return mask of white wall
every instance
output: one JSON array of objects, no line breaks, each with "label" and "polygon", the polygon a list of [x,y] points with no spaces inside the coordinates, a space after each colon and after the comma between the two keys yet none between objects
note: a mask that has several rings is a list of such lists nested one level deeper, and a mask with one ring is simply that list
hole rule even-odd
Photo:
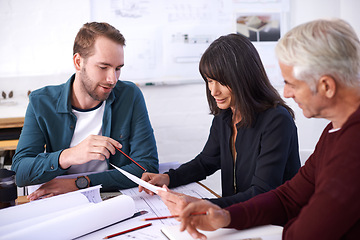
[{"label": "white wall", "polygon": [[[66,81],[72,72],[72,48],[74,37],[81,25],[90,19],[89,0],[64,0],[60,1],[50,0],[0,0],[0,92],[14,90],[14,99],[26,101],[26,92],[49,84],[56,84]],[[141,87],[146,99],[148,109],[157,140],[160,162],[168,162],[173,161],[186,162],[200,152],[207,138],[212,118],[208,113],[208,108],[205,93],[205,88],[203,83],[195,84],[159,86],[147,86]],[[292,27],[304,22],[323,17],[340,17],[350,22],[354,27],[358,34],[360,33],[360,15],[357,10],[360,9],[360,1],[356,0],[290,0],[291,4],[289,20]],[[298,127],[302,161],[304,161],[313,149],[323,128],[327,124],[327,120],[311,119],[305,119],[301,111],[292,100],[287,100],[296,112],[296,123]],[[0,118],[23,114],[26,108],[20,104],[15,104],[5,111],[0,111]],[[208,180],[211,186],[219,190],[218,174],[212,179]],[[282,88],[278,90],[282,93]]]}]

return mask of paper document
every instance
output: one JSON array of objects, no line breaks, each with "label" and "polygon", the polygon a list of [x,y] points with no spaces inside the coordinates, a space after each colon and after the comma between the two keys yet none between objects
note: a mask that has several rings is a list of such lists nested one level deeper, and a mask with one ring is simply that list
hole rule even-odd
[{"label": "paper document", "polygon": [[[122,195],[109,199],[105,201],[101,201],[100,194],[100,185],[92,188],[77,191],[31,202],[17,206],[7,208],[0,210],[1,221],[0,228],[1,235],[0,239],[72,239],[105,227],[133,216],[135,212],[135,204],[132,198],[128,196]],[[97,189],[98,196],[93,195],[94,188]]]},{"label": "paper document", "polygon": [[141,179],[134,175],[127,172],[128,171],[123,170],[120,168],[110,163],[113,167],[119,171],[131,180],[136,183],[146,188],[155,193],[156,193],[156,191],[160,190],[164,191],[164,189],[160,187],[156,186],[153,185]]},{"label": "paper document", "polygon": [[[265,226],[261,226],[248,229],[244,230],[228,229],[222,228],[215,231],[206,231],[198,230],[202,233],[207,236],[207,240],[230,239],[239,239],[246,240],[244,239],[278,240],[282,240],[282,227],[273,225],[267,225]],[[161,232],[170,240],[193,240],[192,236],[186,231],[180,232],[178,224],[174,226],[165,226],[161,228]]]}]

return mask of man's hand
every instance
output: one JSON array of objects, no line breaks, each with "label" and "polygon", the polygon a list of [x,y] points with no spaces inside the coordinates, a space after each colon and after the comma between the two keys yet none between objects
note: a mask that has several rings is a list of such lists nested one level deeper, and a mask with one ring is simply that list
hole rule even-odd
[{"label": "man's hand", "polygon": [[[152,184],[156,186],[160,186],[160,187],[164,185],[168,186],[170,182],[170,179],[168,174],[162,174],[148,173],[146,172],[142,175],[141,179]],[[148,194],[152,195],[155,194],[151,191],[139,185],[139,192],[144,191]]]},{"label": "man's hand", "polygon": [[100,160],[104,161],[104,160],[109,158],[111,153],[113,156],[116,152],[115,147],[121,148],[123,146],[115,140],[108,137],[96,135],[90,135],[85,139],[77,145],[71,148],[65,149],[60,155],[59,160],[59,164],[61,168],[66,169],[73,165],[78,165],[83,164],[92,160]]},{"label": "man's hand", "polygon": [[165,191],[158,191],[158,193],[157,193],[161,198],[164,203],[168,208],[171,214],[174,215],[179,215],[188,204],[192,202],[198,201],[202,200],[201,199],[187,195],[169,190],[166,186],[162,186],[167,190]]},{"label": "man's hand", "polygon": [[75,179],[66,179],[56,178],[44,184],[38,189],[32,193],[27,197],[30,201],[35,200],[41,198],[45,198],[65,193],[73,191],[78,190],[78,189],[75,184]]},{"label": "man's hand", "polygon": [[[191,236],[195,239],[202,239],[202,240],[206,239],[206,236],[198,231],[197,229],[208,231],[213,231],[220,228],[225,227],[229,225],[231,220],[230,213],[226,210],[222,209],[218,206],[206,200],[202,200],[191,203],[186,206],[182,212],[179,217],[181,222],[180,231],[187,230]],[[191,214],[196,212],[207,212],[207,215],[192,216]]]}]

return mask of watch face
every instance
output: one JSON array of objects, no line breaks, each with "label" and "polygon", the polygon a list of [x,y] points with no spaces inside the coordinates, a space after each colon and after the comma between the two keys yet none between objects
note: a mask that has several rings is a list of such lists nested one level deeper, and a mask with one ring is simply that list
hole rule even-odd
[{"label": "watch face", "polygon": [[75,182],[77,187],[80,189],[82,189],[87,188],[88,184],[88,180],[84,177],[79,177]]}]

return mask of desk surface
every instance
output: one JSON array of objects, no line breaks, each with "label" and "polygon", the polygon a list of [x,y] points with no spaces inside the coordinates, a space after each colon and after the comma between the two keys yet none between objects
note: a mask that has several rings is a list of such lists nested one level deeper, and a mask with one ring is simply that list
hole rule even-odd
[{"label": "desk surface", "polygon": [[[13,117],[11,118],[0,118],[0,129],[18,128],[22,128],[24,123],[24,117]],[[0,151],[16,150],[17,144],[18,144],[18,140],[16,139],[13,139],[9,140],[0,140]]]},{"label": "desk surface", "polygon": [[[158,196],[151,196],[144,193],[138,193],[137,188],[132,189],[122,190],[123,194],[127,195],[132,197],[135,203],[135,208],[136,212],[146,210],[146,215],[142,215],[108,225],[101,226],[105,216],[114,215],[115,210],[128,205],[118,205],[108,208],[111,212],[96,211],[97,207],[103,206],[109,203],[108,200],[96,204],[82,205],[78,212],[71,211],[68,215],[64,215],[62,221],[51,218],[51,220],[46,220],[45,225],[41,224],[35,225],[40,228],[44,226],[48,230],[54,231],[59,228],[59,223],[67,225],[72,221],[79,221],[71,215],[83,218],[83,213],[87,216],[88,221],[85,225],[96,231],[84,231],[83,235],[76,233],[77,240],[90,240],[101,239],[109,235],[144,224],[143,217],[166,216],[170,214],[166,207]],[[240,231],[233,229],[223,229],[213,232],[207,232],[206,235],[211,239],[244,239],[261,237],[262,240],[281,240],[282,227],[272,226],[264,227]],[[170,231],[173,232],[170,222],[164,221],[174,221],[177,226],[178,222],[174,219],[159,220],[152,221],[153,225],[149,228],[142,229],[122,235],[117,237],[117,239],[138,239],[159,240],[157,239],[167,240],[161,229],[169,227]],[[196,183],[190,184],[173,189],[181,193],[193,193],[193,196],[204,197],[209,197],[214,196],[207,190]],[[23,234],[30,236],[36,235],[43,230],[35,229],[34,228],[24,227]],[[19,210],[19,207],[32,207],[35,205],[31,204],[22,204],[24,205],[15,207],[11,210]],[[67,203],[72,202],[68,200],[64,201],[66,195],[63,195],[61,202]],[[56,201],[57,197],[46,199]],[[11,216],[19,215],[12,212]],[[59,233],[58,239],[61,239],[61,233]],[[45,204],[51,202],[47,201],[41,203]],[[94,215],[98,218],[94,222]],[[96,223],[100,226],[91,226]],[[34,204],[39,203],[44,200],[40,200]],[[21,208],[23,212],[27,208]],[[182,237],[178,240],[185,240]],[[35,217],[40,217],[37,213]],[[46,209],[44,206],[40,209]],[[79,228],[75,227],[74,231]],[[68,193],[68,197],[72,197]],[[100,213],[104,214],[102,217]],[[24,223],[19,222],[20,225]],[[52,209],[54,208],[49,204]]]},{"label": "desk surface", "polygon": [[[86,235],[79,237],[78,240],[92,240],[101,239],[109,235],[146,224],[147,222],[142,221],[143,218],[164,216],[170,215],[167,208],[158,196],[152,196],[142,193],[138,193],[137,188],[124,190],[120,191],[126,195],[130,196],[134,199],[136,211],[146,210],[148,214],[128,219],[124,222],[120,222],[101,229]],[[251,229],[242,231],[238,231],[234,229],[220,229],[214,232],[207,232],[208,239],[241,239],[256,238],[260,237],[264,240],[281,240],[282,227],[273,226],[265,226],[267,227],[256,229]],[[166,228],[172,233],[176,232],[179,223],[174,219],[165,219],[165,221],[160,220],[148,221],[152,223],[151,227],[141,229],[121,235],[116,237],[116,239],[128,239],[169,240],[163,233],[161,229]],[[214,195],[202,186],[203,186],[192,182],[191,184],[175,188],[174,191],[191,195],[195,197],[201,197],[210,198]],[[185,232],[178,237],[174,237],[175,240],[187,240],[193,239]]]},{"label": "desk surface", "polygon": [[9,128],[19,128],[23,127],[24,121],[24,117],[14,117],[10,118],[0,118],[0,129]]},{"label": "desk surface", "polygon": [[0,140],[0,151],[16,150],[17,144],[18,144],[18,140]]}]

